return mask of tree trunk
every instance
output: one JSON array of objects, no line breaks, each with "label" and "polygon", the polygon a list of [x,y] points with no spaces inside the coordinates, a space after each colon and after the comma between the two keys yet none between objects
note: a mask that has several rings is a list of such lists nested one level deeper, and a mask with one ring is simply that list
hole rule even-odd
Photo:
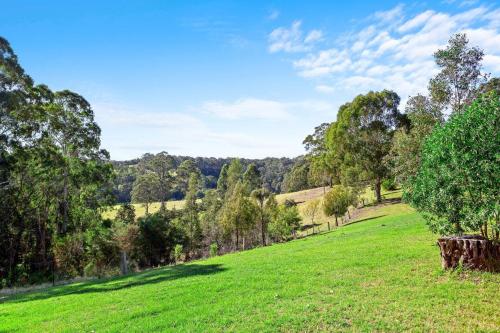
[{"label": "tree trunk", "polygon": [[377,202],[380,203],[382,202],[381,189],[381,178],[379,177],[377,177],[375,185],[375,193]]},{"label": "tree trunk", "polygon": [[337,215],[335,215],[335,226],[338,227],[339,226],[338,223]]},{"label": "tree trunk", "polygon": [[330,225],[330,221],[328,221],[328,228],[329,232],[331,229]]},{"label": "tree trunk", "polygon": [[128,268],[127,255],[125,251],[121,251],[120,266],[121,274],[124,275],[128,273]]},{"label": "tree trunk", "polygon": [[261,230],[261,232],[262,246],[266,246],[265,231],[265,230],[264,211],[262,210],[264,209],[263,204],[263,200],[260,205]]},{"label": "tree trunk", "polygon": [[235,247],[236,251],[238,250],[239,242],[239,231],[240,230],[236,229],[236,242]]},{"label": "tree trunk", "polygon": [[481,236],[475,236],[443,237],[438,239],[438,244],[440,248],[442,263],[442,267],[445,269],[453,269],[461,265],[466,268],[489,271],[500,272],[500,244],[488,240]]},{"label": "tree trunk", "polygon": [[146,216],[149,215],[149,203],[146,203],[145,206],[145,214]]}]

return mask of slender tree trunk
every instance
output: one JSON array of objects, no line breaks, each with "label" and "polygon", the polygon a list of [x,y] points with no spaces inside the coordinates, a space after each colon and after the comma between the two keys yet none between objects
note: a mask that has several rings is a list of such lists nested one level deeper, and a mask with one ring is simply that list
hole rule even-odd
[{"label": "slender tree trunk", "polygon": [[376,199],[378,203],[380,203],[382,202],[381,189],[381,178],[379,177],[377,177],[375,185],[375,189]]},{"label": "slender tree trunk", "polygon": [[351,219],[350,213],[348,208],[347,210],[348,218]]},{"label": "slender tree trunk", "polygon": [[148,215],[149,215],[149,203],[145,203],[145,214]]},{"label": "slender tree trunk", "polygon": [[261,230],[262,246],[266,246],[265,231],[265,226],[263,206],[263,201],[260,206],[261,220]]},{"label": "slender tree trunk", "polygon": [[121,257],[120,266],[121,274],[124,275],[128,273],[128,268],[127,255],[125,251],[121,251]]},{"label": "slender tree trunk", "polygon": [[239,244],[239,231],[240,230],[236,229],[236,245],[235,247],[236,251],[238,250]]},{"label": "slender tree trunk", "polygon": [[338,219],[336,214],[335,217],[335,223],[336,227],[340,226],[338,224]]},{"label": "slender tree trunk", "polygon": [[330,225],[330,221],[328,219],[328,228],[329,232],[331,229]]}]

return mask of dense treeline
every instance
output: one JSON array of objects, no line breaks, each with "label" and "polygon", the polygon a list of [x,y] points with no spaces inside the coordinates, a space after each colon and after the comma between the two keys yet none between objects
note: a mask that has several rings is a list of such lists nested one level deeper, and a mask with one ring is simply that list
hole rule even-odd
[{"label": "dense treeline", "polygon": [[101,219],[100,207],[110,204],[112,167],[108,160],[109,154],[100,148],[100,130],[94,119],[94,114],[89,104],[82,96],[67,90],[54,92],[44,85],[36,85],[20,66],[16,56],[6,40],[0,37],[0,235],[0,285],[46,279],[55,265],[66,265],[68,274],[82,276],[84,265],[95,263],[94,246],[101,242],[105,229]]},{"label": "dense treeline", "polygon": [[[278,205],[272,193],[280,191],[284,175],[294,162],[290,158],[269,158],[261,160],[199,158],[172,156],[164,152],[155,155],[147,154],[138,160],[111,163],[107,152],[100,148],[100,129],[94,120],[94,114],[90,105],[82,96],[67,90],[54,92],[44,85],[36,85],[19,64],[16,56],[6,39],[0,40],[0,287],[80,276],[99,276],[175,262],[266,244],[271,241],[282,241],[292,237],[299,226],[300,217],[294,205]],[[158,213],[136,218],[133,206],[126,204],[122,206],[114,220],[102,219],[102,212],[115,202],[116,195],[121,200],[139,202],[147,207],[149,202],[160,201],[163,205]],[[180,211],[168,211],[165,206],[167,199],[185,197],[185,207]]]},{"label": "dense treeline", "polygon": [[[274,193],[288,192],[283,184],[285,176],[294,164],[297,159],[285,158],[274,158],[271,157],[262,159],[239,159],[245,167],[251,164],[255,165],[261,176],[263,187]],[[119,203],[126,203],[132,201],[132,192],[133,184],[137,177],[138,173],[138,167],[142,161],[147,160],[153,156],[153,154],[145,154],[140,158],[127,161],[112,161],[116,174],[114,181],[113,193]],[[202,180],[202,187],[206,189],[212,189],[216,187],[219,175],[223,166],[231,162],[232,158],[194,157],[171,155],[174,170],[186,161],[195,165],[200,172]],[[176,200],[183,199],[186,194],[185,188],[174,188],[170,194],[169,199]]]}]

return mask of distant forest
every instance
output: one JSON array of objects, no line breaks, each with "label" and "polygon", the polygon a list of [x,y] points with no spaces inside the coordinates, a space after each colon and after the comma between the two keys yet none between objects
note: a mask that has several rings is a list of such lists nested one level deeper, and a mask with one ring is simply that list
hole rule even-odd
[{"label": "distant forest", "polygon": [[[249,159],[239,158],[245,169],[251,164],[255,165],[261,176],[263,187],[274,193],[288,192],[288,190],[285,184],[285,178],[295,165],[300,164],[304,157],[288,158],[275,158],[270,157],[262,159]],[[131,202],[131,194],[134,182],[137,177],[139,162],[152,158],[154,154],[145,154],[140,158],[123,161],[112,161],[116,175],[114,180],[113,193],[119,203],[126,203]],[[213,189],[217,187],[217,181],[221,170],[224,164],[229,165],[234,158],[194,157],[172,155],[176,169],[185,161],[189,160],[193,162],[200,171],[202,180],[203,187],[207,189]],[[186,192],[181,188],[176,188],[170,194],[170,200],[179,200],[184,198]]]}]

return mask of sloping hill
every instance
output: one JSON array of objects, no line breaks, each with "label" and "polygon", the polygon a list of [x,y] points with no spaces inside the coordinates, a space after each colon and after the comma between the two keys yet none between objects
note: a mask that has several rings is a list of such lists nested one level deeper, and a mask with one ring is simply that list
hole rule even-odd
[{"label": "sloping hill", "polygon": [[445,273],[440,268],[438,249],[434,246],[436,237],[428,232],[420,216],[403,204],[394,204],[367,211],[361,221],[344,226],[334,231],[290,242],[209,259],[188,264],[146,271],[142,273],[108,280],[80,283],[52,288],[43,291],[13,296],[0,302],[0,331],[25,331],[36,332],[59,331],[99,332],[192,331],[401,331],[405,330],[428,331],[497,331],[500,327],[498,288],[500,284],[500,275],[484,273]]}]

